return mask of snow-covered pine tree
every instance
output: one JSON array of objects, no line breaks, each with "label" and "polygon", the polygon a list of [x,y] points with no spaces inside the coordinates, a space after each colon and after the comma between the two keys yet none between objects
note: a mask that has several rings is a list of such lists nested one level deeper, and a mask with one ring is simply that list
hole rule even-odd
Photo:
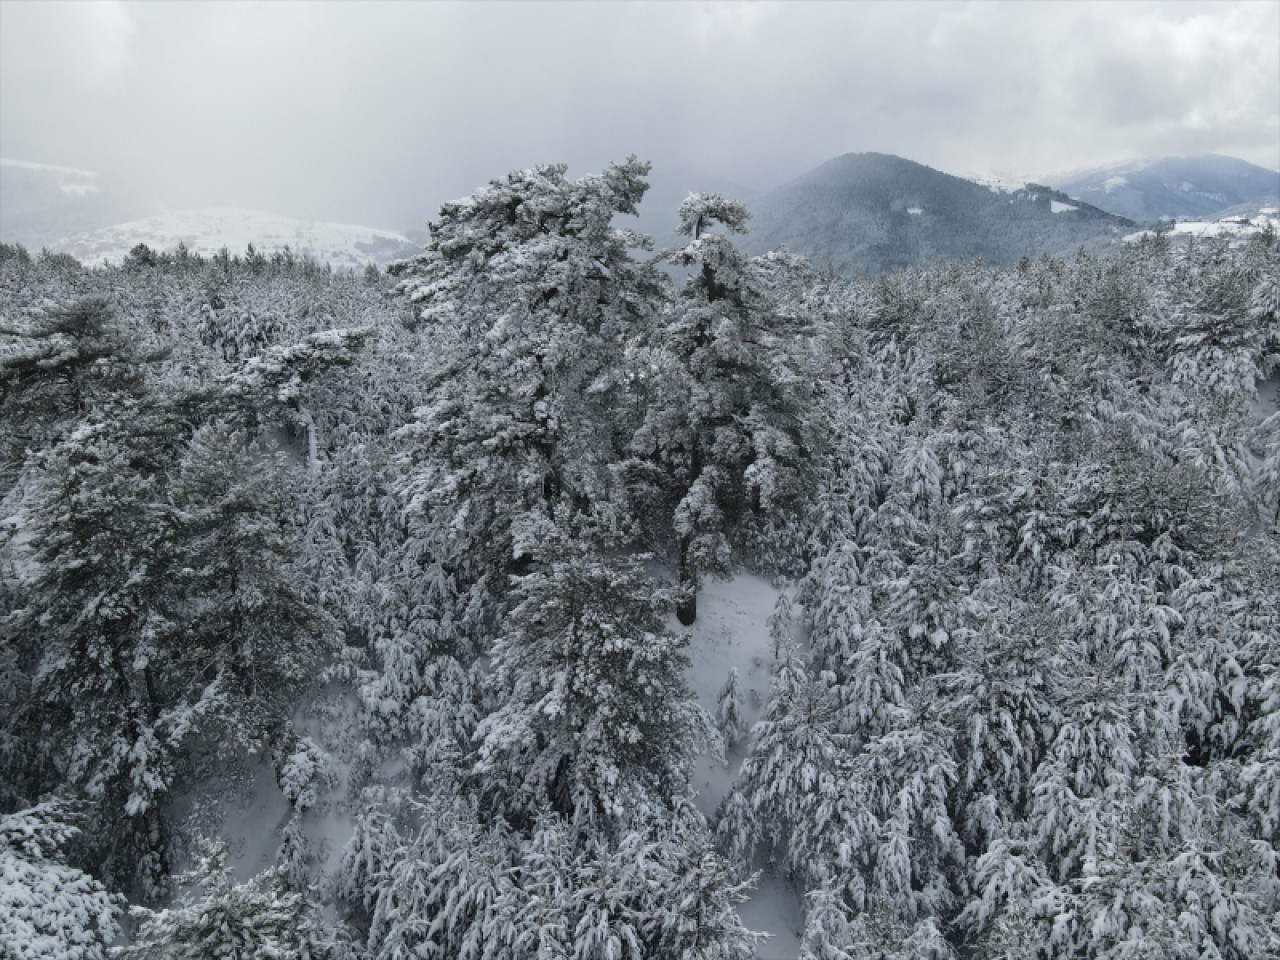
[{"label": "snow-covered pine tree", "polygon": [[110,870],[162,872],[164,857],[159,804],[178,774],[189,738],[202,733],[222,748],[208,758],[262,744],[281,724],[332,628],[291,574],[290,544],[278,518],[280,491],[271,487],[267,469],[236,431],[213,423],[188,435],[189,424],[171,414],[136,404],[114,416],[84,425],[42,457],[27,508],[37,545],[24,607],[11,618],[12,630],[39,639],[40,652],[33,690],[45,722],[53,726],[47,748],[64,778],[100,800],[104,820],[96,838],[115,851]]},{"label": "snow-covered pine tree", "polygon": [[400,268],[402,292],[414,303],[431,338],[435,359],[424,372],[429,379],[428,399],[401,433],[410,474],[400,490],[414,523],[436,552],[445,546],[429,530],[447,530],[448,554],[437,555],[463,595],[485,580],[489,615],[519,552],[513,543],[512,524],[529,511],[545,514],[563,502],[575,511],[614,500],[610,475],[623,349],[649,321],[660,282],[656,269],[633,260],[629,251],[648,242],[613,225],[615,215],[633,213],[645,191],[648,166],[632,158],[597,175],[570,182],[562,165],[516,172],[441,210],[426,251]]},{"label": "snow-covered pine tree", "polygon": [[104,960],[119,929],[117,918],[123,907],[123,899],[109,892],[99,881],[68,862],[67,850],[81,832],[67,803],[52,799],[30,808],[0,816],[0,955],[29,960]]},{"label": "snow-covered pine tree", "polygon": [[816,440],[806,413],[806,389],[790,349],[804,327],[804,319],[785,315],[754,276],[760,272],[725,236],[711,231],[718,225],[730,232],[745,232],[748,213],[743,205],[713,194],[693,194],[680,205],[678,232],[690,238],[688,245],[664,255],[671,264],[693,270],[657,325],[647,349],[640,356],[649,372],[642,384],[645,400],[643,421],[630,440],[634,473],[647,479],[650,501],[663,505],[663,518],[670,517],[670,533],[657,532],[664,541],[674,539],[678,579],[677,616],[686,626],[695,620],[698,579],[703,572],[727,572],[736,546],[765,555],[762,535],[772,519],[780,525],[807,487],[807,470]]},{"label": "snow-covered pine tree", "polygon": [[730,671],[724,685],[719,692],[716,719],[716,723],[728,749],[735,749],[749,731],[742,712],[743,708],[742,695],[739,685],[739,671],[734,666]]},{"label": "snow-covered pine tree", "polygon": [[272,868],[237,884],[223,844],[205,841],[197,854],[192,869],[177,879],[189,888],[177,905],[157,910],[134,906],[130,912],[138,927],[133,942],[111,951],[116,960],[203,960],[210,957],[286,960],[342,960],[353,956],[347,943],[321,920],[299,892],[288,889],[284,868]]},{"label": "snow-covered pine tree", "polygon": [[812,676],[796,656],[787,656],[779,666],[765,716],[754,726],[752,749],[719,815],[718,831],[736,860],[744,865],[752,863],[757,851],[778,860],[806,889],[830,877],[852,835],[877,834],[877,824],[867,808],[861,787],[851,779],[847,737],[837,732],[838,704],[829,673]]},{"label": "snow-covered pine tree", "polygon": [[482,721],[475,735],[480,742],[477,770],[501,808],[526,815],[546,806],[602,830],[625,814],[685,789],[690,763],[703,741],[719,739],[710,717],[693,700],[684,680],[686,639],[663,630],[661,607],[667,595],[644,573],[643,557],[619,557],[583,517],[564,528],[542,519],[520,531],[521,550],[535,561],[533,571],[515,578],[510,605],[492,654],[500,695],[498,708]]}]

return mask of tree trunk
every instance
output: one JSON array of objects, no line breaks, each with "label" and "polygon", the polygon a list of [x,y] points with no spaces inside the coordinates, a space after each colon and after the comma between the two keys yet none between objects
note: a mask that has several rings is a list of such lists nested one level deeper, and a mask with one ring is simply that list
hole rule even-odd
[{"label": "tree trunk", "polygon": [[690,626],[695,622],[697,613],[697,586],[696,575],[688,560],[688,550],[691,538],[687,536],[681,538],[679,546],[678,575],[676,614],[678,621],[685,626]]}]

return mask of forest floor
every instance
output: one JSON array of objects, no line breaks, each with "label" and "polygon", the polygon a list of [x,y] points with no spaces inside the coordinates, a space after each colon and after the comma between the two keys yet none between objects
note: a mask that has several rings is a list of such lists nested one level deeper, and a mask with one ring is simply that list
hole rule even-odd
[{"label": "forest floor", "polygon": [[[737,668],[743,700],[743,715],[748,727],[761,719],[768,701],[777,657],[769,623],[780,591],[766,579],[741,572],[727,581],[707,580],[698,594],[698,617],[691,629],[689,682],[702,707],[715,717],[720,692],[732,668]],[[752,897],[738,908],[746,927],[773,935],[758,947],[759,960],[794,960],[799,954],[803,923],[801,896],[790,882],[764,866]],[[749,738],[726,754],[726,763],[705,754],[694,768],[693,781],[698,808],[710,819],[738,776],[749,745]],[[671,630],[682,630],[672,618]]]}]

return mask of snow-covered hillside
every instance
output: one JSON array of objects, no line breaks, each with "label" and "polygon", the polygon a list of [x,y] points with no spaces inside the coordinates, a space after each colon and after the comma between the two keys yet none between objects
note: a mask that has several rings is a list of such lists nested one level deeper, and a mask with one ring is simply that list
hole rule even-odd
[{"label": "snow-covered hillside", "polygon": [[1259,205],[1270,203],[1280,194],[1280,173],[1232,157],[1211,154],[1191,157],[1150,157],[1105,167],[1048,175],[1046,182],[1071,196],[1115,214],[1141,222],[1170,217],[1207,220],[1224,216],[1227,208],[1248,203]]},{"label": "snow-covered hillside", "polygon": [[[1169,232],[1175,237],[1193,236],[1198,238],[1229,237],[1233,243],[1244,243],[1249,237],[1268,230],[1280,230],[1280,208],[1264,207],[1254,217],[1232,216],[1214,220],[1186,220],[1175,222]],[[1154,236],[1154,231],[1143,230],[1128,235],[1123,239],[1127,242],[1135,242],[1144,238]]]},{"label": "snow-covered hillside", "polygon": [[336,269],[359,269],[371,262],[381,265],[416,253],[418,249],[403,233],[372,227],[302,220],[238,208],[201,208],[172,212],[73,235],[50,245],[55,252],[67,253],[88,264],[118,263],[140,242],[157,251],[172,251],[182,244],[195,254],[212,255],[225,248],[234,254],[243,254],[250,243],[260,252],[271,253],[288,247],[293,253],[327,263]]}]

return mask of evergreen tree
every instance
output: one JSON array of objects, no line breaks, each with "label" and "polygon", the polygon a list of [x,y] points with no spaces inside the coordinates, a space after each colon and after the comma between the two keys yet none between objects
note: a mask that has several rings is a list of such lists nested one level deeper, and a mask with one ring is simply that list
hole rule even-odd
[{"label": "evergreen tree", "polygon": [[595,544],[596,535],[585,522],[563,530],[545,521],[526,533],[536,569],[514,580],[510,609],[492,654],[501,695],[499,708],[481,723],[476,734],[481,744],[476,771],[506,796],[500,802],[516,810],[534,811],[546,803],[562,814],[603,825],[648,802],[681,791],[687,783],[689,766],[700,744],[716,737],[711,720],[691,698],[683,676],[688,661],[681,650],[687,640],[662,630],[660,608],[665,596],[643,573],[642,558],[612,559]]},{"label": "evergreen tree", "polygon": [[615,214],[633,213],[646,188],[647,165],[633,159],[576,182],[565,179],[563,165],[518,172],[493,182],[462,203],[444,205],[426,251],[403,267],[401,288],[431,330],[438,360],[429,371],[429,397],[401,433],[412,468],[402,492],[417,525],[449,531],[447,553],[435,555],[464,594],[488,577],[487,594],[500,594],[513,559],[522,557],[525,545],[515,542],[512,527],[525,513],[555,510],[562,500],[576,511],[611,502],[612,410],[622,384],[620,361],[627,341],[648,322],[658,282],[654,269],[631,260],[630,251],[646,241],[612,226]]},{"label": "evergreen tree", "polygon": [[[664,314],[642,359],[646,367],[644,420],[631,438],[632,467],[654,492],[647,495],[669,510],[678,576],[677,616],[685,626],[695,621],[698,580],[702,572],[728,572],[735,546],[765,556],[771,522],[781,531],[807,485],[807,463],[817,440],[803,411],[807,397],[788,343],[804,329],[801,318],[784,317],[757,280],[762,268],[745,259],[727,237],[709,231],[718,224],[731,232],[744,232],[748,213],[742,205],[715,195],[694,194],[681,203],[678,232],[691,238],[688,245],[665,255],[671,264],[694,271]],[[795,563],[795,549],[773,543],[775,564]]]},{"label": "evergreen tree", "polygon": [[309,909],[301,893],[287,889],[284,868],[274,868],[238,884],[226,862],[226,846],[207,842],[197,855],[193,868],[179,879],[190,888],[180,904],[159,911],[136,906],[130,912],[139,926],[133,943],[112,951],[112,955],[123,960],[201,960],[208,957],[225,957],[234,960],[304,960],[327,957],[338,959],[351,955],[342,940],[334,936]]},{"label": "evergreen tree", "polygon": [[117,918],[123,904],[118,896],[108,892],[99,881],[68,862],[67,850],[80,833],[66,804],[55,799],[15,813],[0,815],[0,954],[37,960],[104,960],[119,928]]}]

